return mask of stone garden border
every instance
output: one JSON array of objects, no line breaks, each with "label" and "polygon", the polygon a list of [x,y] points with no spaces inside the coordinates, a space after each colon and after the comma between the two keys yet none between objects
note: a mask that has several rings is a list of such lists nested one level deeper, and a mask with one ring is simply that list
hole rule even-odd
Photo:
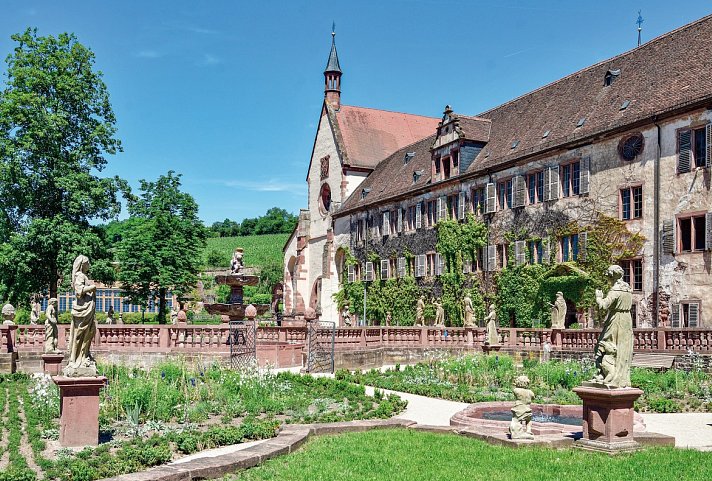
[{"label": "stone garden border", "polygon": [[[481,433],[470,429],[464,429],[453,426],[437,426],[423,425],[404,419],[392,418],[385,420],[362,420],[343,422],[308,424],[295,424],[287,425],[280,430],[277,436],[254,446],[231,453],[210,457],[201,458],[179,464],[158,466],[144,471],[107,478],[98,481],[193,481],[219,478],[237,471],[254,467],[270,459],[295,451],[313,435],[326,435],[367,431],[375,429],[408,428],[430,432],[456,434],[477,438],[495,445],[521,446],[538,444],[556,448],[570,447],[575,439],[571,438],[559,443],[553,443],[548,439],[538,443],[530,441],[524,443],[520,440],[512,441],[506,435],[494,435]],[[674,438],[654,433],[636,433],[636,440],[644,445],[674,446]]]}]

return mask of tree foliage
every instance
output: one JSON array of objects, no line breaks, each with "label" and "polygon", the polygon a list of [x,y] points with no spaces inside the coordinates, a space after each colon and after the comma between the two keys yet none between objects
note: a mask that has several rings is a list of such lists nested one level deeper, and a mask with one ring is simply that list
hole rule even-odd
[{"label": "tree foliage", "polygon": [[219,222],[214,222],[208,229],[210,237],[229,237],[270,234],[287,233],[291,233],[295,228],[298,218],[284,209],[273,207],[268,210],[264,216],[253,218],[246,218],[240,223],[229,219]]},{"label": "tree foliage", "polygon": [[89,220],[114,218],[120,211],[119,194],[128,187],[118,178],[101,178],[97,175],[107,164],[106,155],[121,151],[121,144],[115,137],[115,118],[101,72],[94,71],[94,54],[71,34],[40,37],[35,29],[11,36],[17,45],[7,59],[7,70],[4,88],[0,93],[0,208],[0,277],[11,300],[25,300],[30,293],[48,291],[51,296],[56,296],[58,281],[69,276],[72,261],[77,254],[85,254],[92,259],[93,277],[106,280],[112,274],[107,262],[102,233],[89,224]]},{"label": "tree foliage", "polygon": [[180,191],[180,176],[171,171],[154,182],[140,181],[140,195],[129,197],[128,207],[133,228],[124,231],[116,247],[116,256],[120,264],[118,277],[126,296],[134,303],[145,306],[151,299],[159,298],[159,322],[165,322],[165,299],[167,291],[171,290],[178,295],[188,292],[196,283],[206,236],[205,228],[198,217],[198,206],[191,195]]}]

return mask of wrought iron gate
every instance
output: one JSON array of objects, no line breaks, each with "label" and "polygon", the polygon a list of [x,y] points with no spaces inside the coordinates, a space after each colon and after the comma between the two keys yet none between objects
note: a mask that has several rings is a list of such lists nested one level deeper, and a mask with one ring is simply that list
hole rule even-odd
[{"label": "wrought iron gate", "polygon": [[306,372],[313,373],[334,373],[334,351],[335,329],[335,323],[326,321],[309,321],[307,328],[307,361]]},{"label": "wrought iron gate", "polygon": [[230,367],[234,369],[249,369],[257,366],[256,347],[256,341],[257,337],[256,333],[257,321],[230,321],[229,326],[230,362]]}]

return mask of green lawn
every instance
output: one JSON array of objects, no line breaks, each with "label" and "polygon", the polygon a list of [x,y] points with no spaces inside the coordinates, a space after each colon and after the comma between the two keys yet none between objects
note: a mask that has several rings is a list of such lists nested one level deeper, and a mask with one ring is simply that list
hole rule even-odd
[{"label": "green lawn", "polygon": [[400,429],[396,430],[380,430],[314,438],[297,452],[271,460],[260,466],[226,478],[231,481],[239,480],[342,481],[436,481],[510,481],[580,480],[585,481],[629,481],[642,480],[708,481],[712,475],[712,453],[670,448],[656,448],[614,457],[572,449],[558,450],[539,448],[524,448],[516,449],[489,445],[481,441],[454,435],[429,433]]},{"label": "green lawn", "polygon": [[[229,267],[233,252],[236,247],[244,247],[244,262],[247,267],[262,267],[266,265],[276,263],[281,266],[282,262],[282,249],[290,234],[267,234],[267,235],[236,237],[208,238],[204,258],[207,266],[225,268]],[[220,258],[218,262],[207,262],[214,259]]]}]

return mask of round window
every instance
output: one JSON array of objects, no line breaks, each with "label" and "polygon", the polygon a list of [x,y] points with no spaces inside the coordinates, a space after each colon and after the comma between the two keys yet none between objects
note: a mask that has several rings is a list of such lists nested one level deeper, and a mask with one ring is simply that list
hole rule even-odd
[{"label": "round window", "polygon": [[323,184],[320,193],[320,207],[324,214],[330,210],[331,202],[331,192],[330,188],[328,184]]},{"label": "round window", "polygon": [[632,161],[643,152],[644,144],[644,139],[642,133],[637,133],[624,138],[620,143],[618,149],[620,157],[626,161]]}]

